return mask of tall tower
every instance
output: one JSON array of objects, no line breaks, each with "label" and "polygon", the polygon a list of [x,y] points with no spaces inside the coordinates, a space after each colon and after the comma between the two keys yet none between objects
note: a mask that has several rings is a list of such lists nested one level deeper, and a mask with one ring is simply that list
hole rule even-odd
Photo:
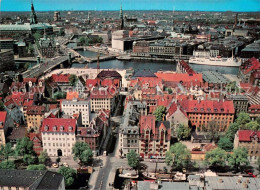
[{"label": "tall tower", "polygon": [[124,20],[123,15],[122,4],[121,2],[120,13],[120,17],[119,15],[120,19],[120,23],[121,21],[120,25],[120,29],[123,30],[124,26]]},{"label": "tall tower", "polygon": [[87,24],[89,25],[90,23],[90,13],[88,12]]},{"label": "tall tower", "polygon": [[31,9],[30,20],[30,24],[37,24],[38,23],[37,18],[34,7],[33,2],[32,0],[31,2]]}]

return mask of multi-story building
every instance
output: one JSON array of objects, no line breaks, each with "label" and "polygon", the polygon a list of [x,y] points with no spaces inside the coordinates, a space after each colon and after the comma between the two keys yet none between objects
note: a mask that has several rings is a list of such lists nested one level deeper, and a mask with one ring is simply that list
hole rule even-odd
[{"label": "multi-story building", "polygon": [[222,132],[226,131],[231,123],[233,122],[234,118],[235,111],[234,106],[232,101],[228,101],[202,100],[184,100],[179,102],[181,107],[179,108],[182,110],[186,113],[190,121],[192,126],[196,127],[196,131],[199,132],[205,132],[207,131],[209,126],[207,125],[211,122],[214,122],[216,129],[214,130],[222,131]]},{"label": "multi-story building", "polygon": [[253,104],[255,105],[250,105],[249,109],[248,107],[248,112],[249,114],[251,119],[254,120],[255,120],[260,117],[260,105],[258,104]]},{"label": "multi-story building", "polygon": [[234,148],[241,147],[245,147],[248,151],[248,155],[250,160],[252,161],[256,161],[260,156],[260,131],[246,130],[238,130],[235,136],[234,143]]},{"label": "multi-story building", "polygon": [[242,95],[229,95],[227,98],[227,100],[229,100],[233,101],[235,112],[236,117],[240,112],[245,112],[245,114],[248,110],[248,98],[246,96]]},{"label": "multi-story building", "polygon": [[33,150],[37,153],[35,154],[40,155],[43,150],[42,143],[42,139],[40,134],[38,133],[29,133],[30,142],[31,140],[33,143]]},{"label": "multi-story building", "polygon": [[252,58],[248,60],[243,63],[242,64],[239,69],[238,77],[242,80],[243,83],[251,83],[249,84],[260,86],[260,63],[257,59],[253,57],[254,58]]},{"label": "multi-story building", "polygon": [[72,154],[72,150],[73,146],[76,142],[76,138],[75,133],[76,132],[77,120],[75,119],[53,118],[45,118],[43,121],[41,128],[41,133],[43,145],[43,150],[46,150],[49,156],[69,156]]},{"label": "multi-story building", "polygon": [[150,42],[148,41],[138,41],[136,42],[137,41],[133,42],[133,51],[131,55],[136,56],[149,56],[149,48]]},{"label": "multi-story building", "polygon": [[154,115],[141,115],[140,121],[139,126],[140,124],[140,129],[139,150],[139,155],[145,158],[149,158],[152,156],[156,156],[165,157],[166,152],[169,151],[171,135],[170,123],[171,122],[167,121],[156,122],[155,117]]},{"label": "multi-story building", "polygon": [[27,107],[26,118],[27,116],[26,122],[27,120],[27,128],[29,132],[29,130],[33,130],[37,132],[38,132],[41,126],[42,121],[44,117],[45,111],[45,107],[43,106],[39,106],[33,105],[35,106],[31,106]]},{"label": "multi-story building", "polygon": [[92,112],[97,112],[101,110],[101,109],[110,110],[112,113],[112,111],[115,106],[116,93],[115,89],[111,88],[98,88],[94,89],[90,92],[91,111]]},{"label": "multi-story building", "polygon": [[90,120],[90,102],[87,100],[80,100],[75,99],[71,100],[63,100],[61,103],[61,108],[64,114],[66,115],[73,116],[75,114],[79,114],[81,115],[81,119],[82,125],[87,126],[89,126]]},{"label": "multi-story building", "polygon": [[142,102],[140,101],[129,101],[126,106],[125,108],[124,115],[124,120],[120,127],[121,129],[119,133],[119,143],[121,156],[125,156],[132,150],[139,154],[139,128],[138,123],[140,115],[140,109],[143,110]]},{"label": "multi-story building", "polygon": [[17,170],[11,170],[1,169],[0,172],[1,181],[0,182],[0,186],[2,190],[11,190],[15,189],[26,190],[34,189],[37,190],[44,189],[61,190],[65,190],[65,181],[63,175],[58,173],[46,170],[42,171]]}]

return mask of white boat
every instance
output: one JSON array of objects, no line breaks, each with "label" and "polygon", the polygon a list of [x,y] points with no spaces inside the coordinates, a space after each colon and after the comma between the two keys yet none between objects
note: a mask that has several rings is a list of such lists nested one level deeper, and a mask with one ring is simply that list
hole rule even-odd
[{"label": "white boat", "polygon": [[237,67],[241,66],[241,61],[236,59],[237,58],[223,58],[219,56],[215,57],[193,57],[195,56],[191,57],[190,56],[189,63],[194,64],[207,65],[214,66],[218,66],[233,67]]}]

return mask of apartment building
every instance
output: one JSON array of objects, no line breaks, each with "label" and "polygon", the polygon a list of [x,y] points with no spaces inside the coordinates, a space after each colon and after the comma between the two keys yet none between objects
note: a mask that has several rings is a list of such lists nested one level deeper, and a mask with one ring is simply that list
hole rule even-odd
[{"label": "apartment building", "polygon": [[31,106],[27,107],[27,113],[26,111],[27,119],[27,130],[30,131],[28,130],[33,130],[37,132],[38,132],[39,128],[40,129],[42,121],[44,117],[45,111],[45,107],[43,106],[39,106],[33,105],[35,106]]},{"label": "apartment building", "polygon": [[46,150],[48,154],[50,157],[55,156],[68,156],[72,155],[72,148],[73,146],[76,142],[76,138],[75,134],[77,123],[76,119],[53,118],[45,118],[43,121],[41,128],[42,141],[43,145],[43,150]]},{"label": "apartment building", "polygon": [[83,122],[78,124],[82,124],[84,126],[89,126],[90,120],[90,101],[86,100],[82,100],[74,99],[72,100],[64,100],[61,102],[61,106],[62,112],[66,115],[72,116],[75,114],[80,114],[81,116],[81,122]]}]

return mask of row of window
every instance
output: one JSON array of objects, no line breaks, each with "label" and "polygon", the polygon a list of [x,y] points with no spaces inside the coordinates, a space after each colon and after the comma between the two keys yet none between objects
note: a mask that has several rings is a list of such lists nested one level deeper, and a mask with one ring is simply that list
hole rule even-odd
[{"label": "row of window", "polygon": [[[59,141],[63,140],[63,141],[67,140],[68,141],[71,139],[69,138],[56,138],[57,142],[59,139]],[[46,138],[48,137],[43,137],[43,140],[55,140],[55,138],[53,138],[51,139],[50,137]],[[72,141],[74,141],[74,138],[71,138]]]}]

